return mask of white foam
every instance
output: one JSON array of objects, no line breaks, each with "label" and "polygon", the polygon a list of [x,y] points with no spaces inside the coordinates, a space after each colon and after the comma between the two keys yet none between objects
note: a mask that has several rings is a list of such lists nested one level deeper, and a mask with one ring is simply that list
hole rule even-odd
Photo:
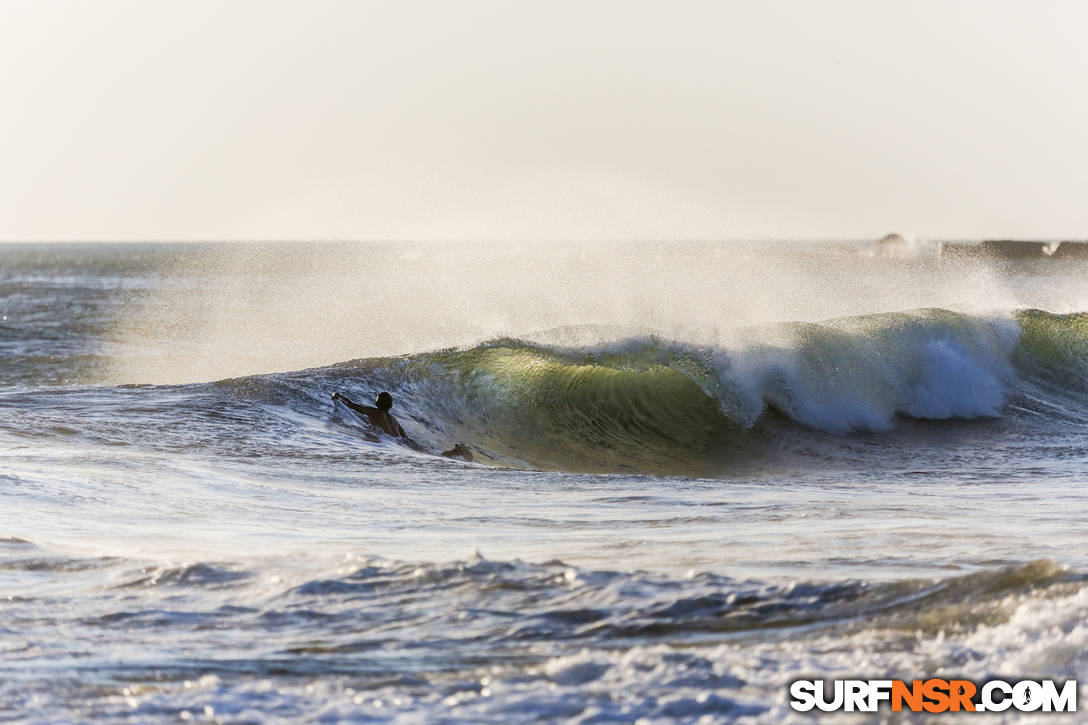
[{"label": "white foam", "polygon": [[1014,376],[1011,359],[1020,331],[1012,319],[971,317],[942,312],[920,312],[908,314],[870,316],[804,326],[754,332],[736,346],[720,350],[716,357],[724,412],[742,425],[751,425],[771,406],[806,426],[839,433],[860,430],[878,431],[892,428],[898,415],[927,419],[973,418],[999,415]]}]

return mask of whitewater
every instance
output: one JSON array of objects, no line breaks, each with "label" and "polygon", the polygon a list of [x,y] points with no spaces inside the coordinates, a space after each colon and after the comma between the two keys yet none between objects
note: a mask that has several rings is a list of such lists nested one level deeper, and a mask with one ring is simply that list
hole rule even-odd
[{"label": "whitewater", "polygon": [[[29,722],[810,722],[814,716],[789,710],[787,687],[796,679],[1088,679],[1088,493],[1088,267],[1075,260],[945,259],[923,242],[889,255],[876,244],[844,243],[674,243],[609,244],[0,244],[0,719]],[[380,435],[330,397],[337,390],[366,403],[384,389],[415,448]],[[473,448],[471,464],[433,455],[460,440]]]}]

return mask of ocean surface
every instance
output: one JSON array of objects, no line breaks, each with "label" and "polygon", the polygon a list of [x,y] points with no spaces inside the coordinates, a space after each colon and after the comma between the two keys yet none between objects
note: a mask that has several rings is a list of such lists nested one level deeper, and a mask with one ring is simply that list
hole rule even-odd
[{"label": "ocean surface", "polygon": [[[1072,260],[947,260],[926,244],[888,252],[863,243],[674,245],[126,244],[0,244],[0,721],[55,722],[808,722],[788,708],[787,685],[798,678],[1088,678],[1088,265]],[[393,393],[395,414],[420,450],[383,436],[329,397],[337,390],[368,404],[382,389]],[[475,452],[472,464],[432,455],[460,440]]]}]

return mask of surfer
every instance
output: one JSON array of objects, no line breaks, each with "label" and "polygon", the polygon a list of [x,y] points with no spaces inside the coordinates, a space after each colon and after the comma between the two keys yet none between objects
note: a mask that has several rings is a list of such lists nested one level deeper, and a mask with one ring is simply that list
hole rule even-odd
[{"label": "surfer", "polygon": [[391,436],[403,438],[407,438],[407,435],[399,423],[389,412],[393,404],[393,399],[390,393],[382,391],[375,400],[376,407],[357,404],[337,391],[332,395],[333,401],[338,400],[350,409],[367,417],[371,424]]},{"label": "surfer", "polygon": [[[407,436],[403,428],[390,412],[393,403],[393,399],[390,393],[384,391],[378,394],[375,401],[375,406],[367,406],[356,403],[337,391],[331,396],[334,401],[339,401],[350,409],[367,417],[371,424],[391,436],[400,438],[413,448],[417,450],[422,450],[420,446]],[[457,443],[452,449],[440,453],[441,456],[452,458],[461,458],[469,463],[474,460],[471,450],[462,443]]]}]

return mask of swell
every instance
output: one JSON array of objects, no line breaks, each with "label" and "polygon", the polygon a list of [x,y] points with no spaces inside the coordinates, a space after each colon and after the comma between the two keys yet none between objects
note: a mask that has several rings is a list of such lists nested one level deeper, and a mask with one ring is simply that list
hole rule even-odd
[{"label": "swell", "polygon": [[[58,555],[35,548],[34,560],[0,551],[0,564],[23,584],[35,573],[47,572],[89,588],[104,606],[96,619],[83,618],[81,623],[107,627],[151,614],[155,625],[185,625],[189,618],[205,615],[240,618],[239,629],[270,624],[329,627],[323,639],[342,640],[311,651],[341,652],[359,630],[339,624],[363,621],[379,625],[389,638],[415,642],[419,616],[433,615],[436,601],[444,602],[442,616],[469,608],[473,620],[454,619],[445,634],[458,639],[467,632],[492,642],[661,640],[796,628],[801,636],[815,627],[937,633],[949,628],[966,629],[1005,621],[1021,600],[1058,597],[1085,589],[1088,577],[1047,559],[990,567],[951,577],[871,581],[861,580],[772,582],[735,578],[711,572],[691,572],[685,577],[642,571],[597,570],[570,566],[560,561],[537,563],[485,559],[478,554],[465,562],[399,562],[376,557],[352,557],[347,565],[309,577],[292,576],[290,583],[237,563],[197,562],[182,566],[150,565],[118,557],[82,558]],[[207,611],[178,612],[174,620],[159,617],[168,607],[220,601],[219,596],[229,596],[231,605]]]}]

